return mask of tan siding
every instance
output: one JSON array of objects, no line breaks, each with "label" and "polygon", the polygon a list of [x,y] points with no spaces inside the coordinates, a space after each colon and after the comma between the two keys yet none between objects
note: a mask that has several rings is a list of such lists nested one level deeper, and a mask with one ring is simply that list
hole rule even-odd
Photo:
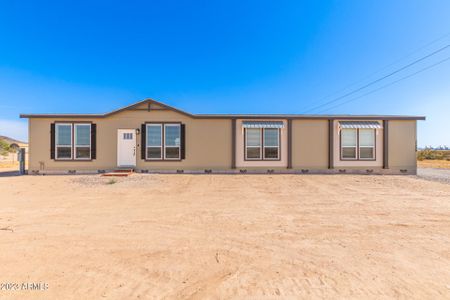
[{"label": "tan siding", "polygon": [[328,120],[292,120],[292,160],[293,168],[311,168],[322,169],[328,167]]},{"label": "tan siding", "polygon": [[[231,119],[196,119],[184,114],[169,110],[154,110],[149,112],[145,110],[125,110],[105,118],[80,119],[74,118],[58,119],[58,121],[91,121],[97,124],[97,159],[92,161],[56,161],[50,159],[50,125],[55,119],[37,118],[29,118],[29,170],[41,170],[45,171],[58,170],[86,170],[113,169],[117,167],[117,129],[136,129],[146,122],[183,122],[186,126],[186,159],[181,161],[149,161],[141,160],[140,142],[142,137],[137,135],[137,168],[150,170],[179,169],[191,170],[200,169],[230,169],[232,153],[231,144]],[[303,168],[314,169],[326,169],[328,165],[328,120],[308,120],[292,120],[292,168],[297,169]],[[404,120],[391,120],[389,128],[389,165],[391,170],[409,169],[415,172],[416,164],[415,148],[416,138],[416,121]],[[282,130],[281,143],[281,161],[271,162],[265,162],[261,165],[243,162],[243,144],[242,129],[238,121],[236,128],[236,161],[237,167],[255,168],[270,167],[284,169],[287,165],[287,126]],[[373,162],[365,162],[355,165],[346,164],[344,168],[361,168],[371,166],[382,167],[382,141],[383,133],[381,129],[377,136],[377,160]],[[334,149],[335,167],[340,167],[338,154],[339,150],[339,138],[336,134]]]},{"label": "tan siding", "polygon": [[[33,128],[32,125],[33,121],[36,121],[36,119],[29,119],[28,122],[28,157],[26,157],[26,158],[28,162],[28,166],[29,170],[31,168],[30,164],[32,160],[32,154],[33,156],[32,150],[35,147],[33,139],[32,130],[34,130],[34,126]],[[34,134],[35,136],[37,135],[35,134]],[[49,150],[50,152],[50,149]],[[50,157],[50,154],[49,155]]]},{"label": "tan siding", "polygon": [[416,121],[404,120],[393,120],[389,122],[389,153],[388,157],[389,159],[389,168],[391,169],[395,168],[400,169],[416,169]]},{"label": "tan siding", "polygon": [[30,129],[29,133],[30,145],[30,154],[29,158],[30,170],[39,170],[43,163],[44,170],[87,170],[108,169],[117,168],[117,129],[140,128],[141,124],[147,122],[181,122],[186,124],[186,159],[181,161],[147,161],[141,160],[140,151],[140,135],[137,136],[137,169],[153,169],[157,170],[168,169],[229,169],[231,165],[231,119],[194,119],[179,113],[171,111],[133,111],[127,110],[106,118],[80,119],[68,118],[60,121],[91,121],[97,124],[97,159],[92,161],[55,161],[50,159],[50,124],[55,121],[51,119],[30,119]]}]

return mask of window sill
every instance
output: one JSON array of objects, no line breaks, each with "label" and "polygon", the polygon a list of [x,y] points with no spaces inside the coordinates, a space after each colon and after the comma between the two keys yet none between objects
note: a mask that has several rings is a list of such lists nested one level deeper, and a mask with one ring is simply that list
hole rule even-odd
[{"label": "window sill", "polygon": [[174,162],[178,161],[182,161],[184,159],[146,159],[142,161],[151,162],[160,162],[164,161],[165,162],[170,161]]},{"label": "window sill", "polygon": [[244,161],[248,161],[250,162],[255,161],[262,162],[277,161],[281,161],[281,158],[277,158],[279,159],[244,159]]},{"label": "window sill", "polygon": [[375,157],[374,159],[345,159],[341,158],[340,161],[376,161]]},{"label": "window sill", "polygon": [[87,162],[93,161],[95,159],[53,159],[54,161],[59,162]]}]

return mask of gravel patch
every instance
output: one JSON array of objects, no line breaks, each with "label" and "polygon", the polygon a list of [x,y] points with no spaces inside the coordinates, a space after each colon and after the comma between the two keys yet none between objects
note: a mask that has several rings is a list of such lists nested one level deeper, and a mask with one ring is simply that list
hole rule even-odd
[{"label": "gravel patch", "polygon": [[158,183],[160,179],[153,175],[145,174],[140,174],[134,173],[127,177],[116,177],[96,175],[78,175],[71,179],[71,183],[78,185],[86,186],[90,187],[107,186],[135,187]]},{"label": "gravel patch", "polygon": [[418,168],[417,172],[417,176],[420,178],[428,180],[441,182],[445,183],[450,184],[450,169],[446,169],[426,168]]}]

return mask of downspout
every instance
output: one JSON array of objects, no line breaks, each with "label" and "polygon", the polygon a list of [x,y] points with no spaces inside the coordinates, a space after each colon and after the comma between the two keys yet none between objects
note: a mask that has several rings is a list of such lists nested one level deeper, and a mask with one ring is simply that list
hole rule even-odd
[{"label": "downspout", "polygon": [[330,119],[328,121],[328,169],[333,169],[334,167],[334,148],[334,126],[333,121],[334,120]]},{"label": "downspout", "polygon": [[292,119],[288,119],[287,122],[287,132],[288,138],[287,143],[288,151],[288,155],[287,159],[288,159],[287,163],[287,167],[288,169],[292,169]]},{"label": "downspout", "polygon": [[383,169],[389,169],[389,158],[388,154],[389,150],[389,121],[387,120],[383,120]]},{"label": "downspout", "polygon": [[231,132],[232,130],[231,139],[231,148],[232,146],[231,152],[232,156],[231,157],[231,167],[232,169],[236,169],[236,119],[234,118],[232,118],[231,123]]}]

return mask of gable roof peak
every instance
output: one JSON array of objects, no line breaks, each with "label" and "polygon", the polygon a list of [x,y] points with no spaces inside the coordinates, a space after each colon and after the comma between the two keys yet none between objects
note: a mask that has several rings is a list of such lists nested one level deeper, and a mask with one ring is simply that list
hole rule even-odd
[{"label": "gable roof peak", "polygon": [[106,117],[125,110],[134,108],[143,104],[148,103],[149,105],[149,110],[151,110],[151,104],[155,104],[170,110],[189,116],[193,116],[192,114],[168,105],[156,100],[149,98],[145,99],[132,104],[110,112],[102,115]]}]

